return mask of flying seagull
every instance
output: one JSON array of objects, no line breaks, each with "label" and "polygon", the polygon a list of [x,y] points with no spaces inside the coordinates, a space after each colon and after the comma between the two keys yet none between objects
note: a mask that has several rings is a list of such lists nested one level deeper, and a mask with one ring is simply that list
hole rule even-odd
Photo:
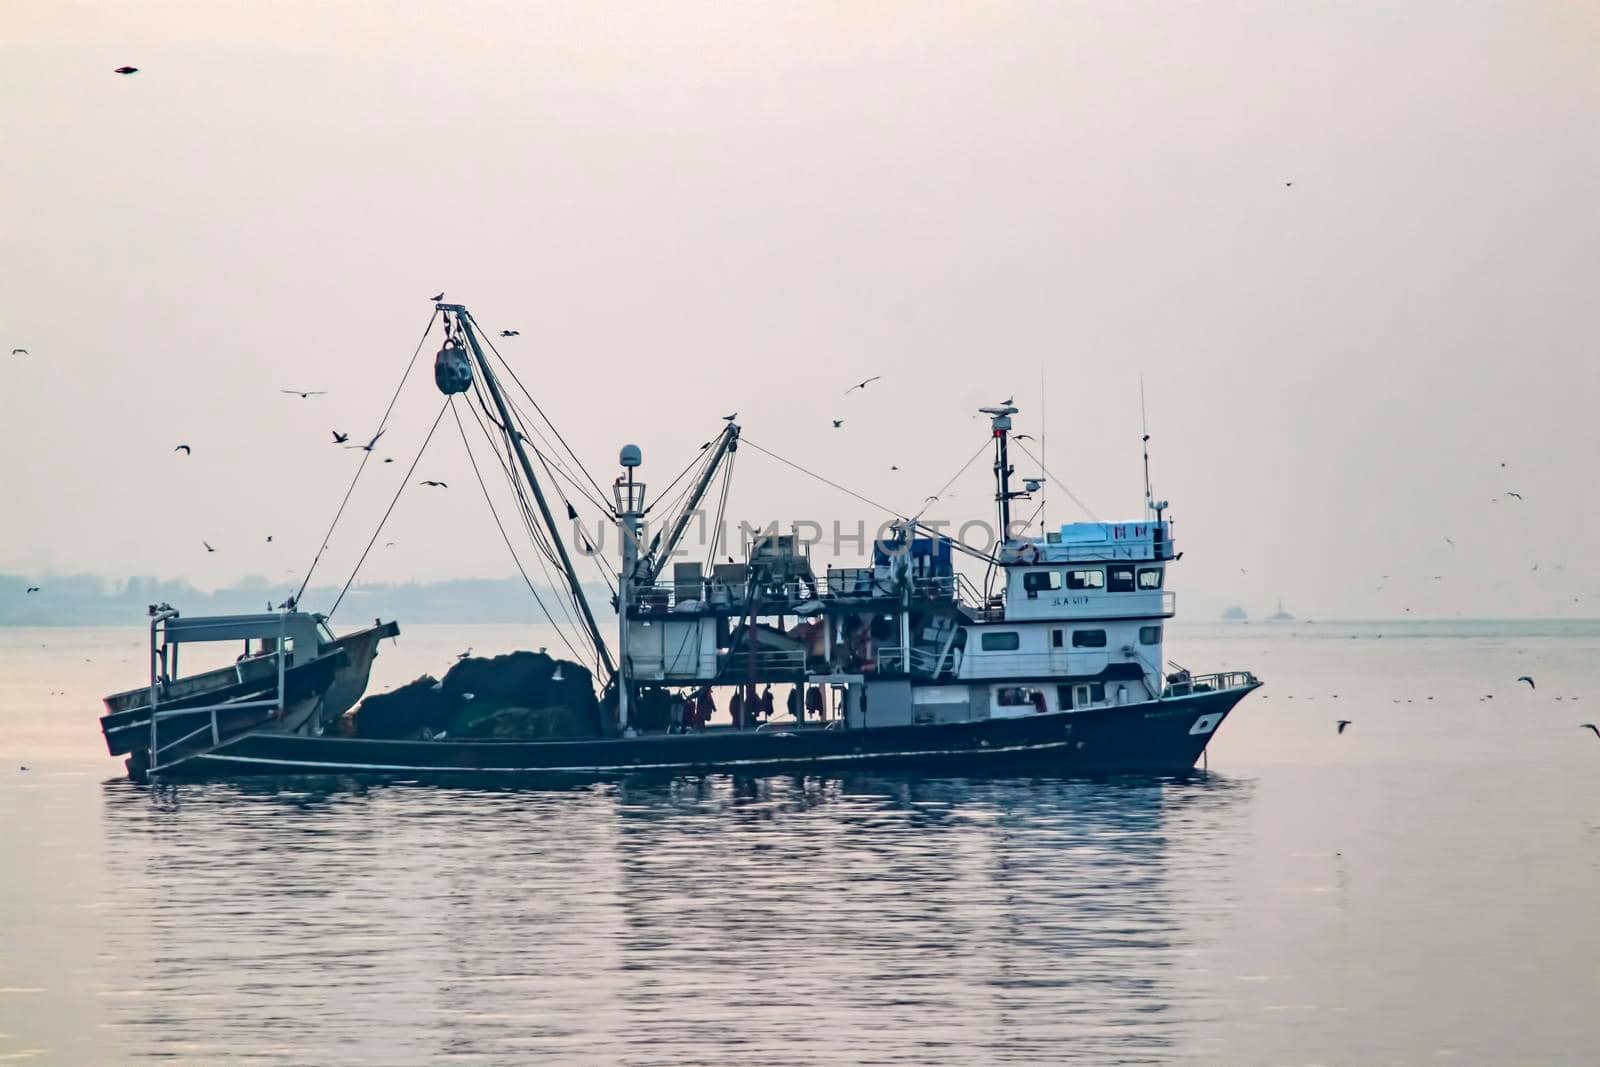
[{"label": "flying seagull", "polygon": [[382,461],[387,464],[395,462],[392,457],[387,457]]},{"label": "flying seagull", "polygon": [[348,441],[349,437],[348,433],[343,433],[336,430],[332,431],[333,443],[338,444],[342,444]]},{"label": "flying seagull", "polygon": [[31,586],[26,588],[26,594],[31,594],[40,591],[40,587],[35,586]]},{"label": "flying seagull", "polygon": [[444,290],[429,299],[435,302],[438,302],[443,300],[445,296]]},{"label": "flying seagull", "polygon": [[1012,439],[1017,441],[1026,440],[1034,440],[1033,435],[1023,434],[1012,434]]},{"label": "flying seagull", "polygon": [[212,553],[217,550],[207,542],[203,541],[203,545],[208,553]]},{"label": "flying seagull", "polygon": [[1337,733],[1341,735],[1345,732],[1346,729],[1353,721],[1341,719],[1336,721],[1337,729]]},{"label": "flying seagull", "polygon": [[381,429],[364,445],[347,445],[346,448],[357,449],[371,453],[377,441],[386,433],[386,429]]},{"label": "flying seagull", "polygon": [[1452,538],[1446,536],[1444,539],[1447,543],[1453,547],[1456,545]]},{"label": "flying seagull", "polygon": [[520,331],[516,330],[503,330],[499,333],[502,338],[506,338],[520,336]]},{"label": "flying seagull", "polygon": [[1525,682],[1529,685],[1531,690],[1536,689],[1536,685],[1534,681],[1530,676],[1525,675],[1523,676],[1519,676],[1516,680],[1520,682]]},{"label": "flying seagull", "polygon": [[1587,728],[1594,732],[1597,737],[1600,737],[1600,727],[1593,723],[1580,724],[1580,728]]},{"label": "flying seagull", "polygon": [[125,65],[114,69],[114,73],[121,75],[130,75],[138,72],[140,68]]},{"label": "flying seagull", "polygon": [[1286,181],[1284,184],[1286,188],[1294,185],[1293,181]]},{"label": "flying seagull", "polygon": [[182,451],[186,455],[192,454],[192,448],[186,444],[180,444],[174,448],[174,452]]},{"label": "flying seagull", "polygon": [[326,391],[318,390],[313,390],[305,391],[293,389],[280,389],[281,393],[298,396],[305,399],[313,395],[325,395]]},{"label": "flying seagull", "polygon": [[29,353],[27,349],[23,348],[14,348],[11,353],[13,355],[28,355]]},{"label": "flying seagull", "polygon": [[425,480],[418,483],[424,486],[441,487],[448,488],[447,484],[441,481],[431,480]]},{"label": "flying seagull", "polygon": [[273,543],[273,535],[267,535],[266,540],[267,543]]},{"label": "flying seagull", "polygon": [[393,547],[398,543],[391,541],[386,543],[384,547]]},{"label": "flying seagull", "polygon": [[833,428],[841,428],[844,420],[840,419],[833,419],[832,424]]},{"label": "flying seagull", "polygon": [[1504,495],[1518,499],[1519,501],[1523,500],[1523,496],[1519,493],[1514,491],[1507,491]]},{"label": "flying seagull", "polygon": [[875,381],[880,380],[882,376],[872,376],[856,384],[847,389],[844,395],[848,395],[852,392],[858,389],[865,389],[866,386]]},{"label": "flying seagull", "polygon": [[891,465],[890,470],[893,471],[898,471],[900,468],[896,465]]}]

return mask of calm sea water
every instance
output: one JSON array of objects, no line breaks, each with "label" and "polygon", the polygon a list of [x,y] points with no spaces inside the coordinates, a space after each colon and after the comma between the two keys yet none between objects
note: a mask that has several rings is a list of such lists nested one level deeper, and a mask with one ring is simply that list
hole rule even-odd
[{"label": "calm sea water", "polygon": [[[0,1061],[35,1063],[487,1064],[1188,1063],[1268,1064],[1593,1063],[1600,1059],[1600,741],[1577,724],[1600,719],[1600,625],[1475,624],[1171,628],[1168,653],[1195,671],[1250,666],[1270,683],[1242,705],[1211,745],[1209,777],[1186,781],[936,780],[892,776],[679,778],[557,791],[467,791],[417,786],[200,785],[151,790],[120,781],[95,726],[100,695],[139,682],[141,630],[0,630]],[[378,661],[376,689],[445,667],[455,652],[526,648],[528,633],[512,628],[410,628]]]}]

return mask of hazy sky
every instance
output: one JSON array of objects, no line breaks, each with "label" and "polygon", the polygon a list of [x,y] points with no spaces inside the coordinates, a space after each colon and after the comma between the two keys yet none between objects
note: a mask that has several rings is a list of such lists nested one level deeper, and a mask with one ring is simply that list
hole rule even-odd
[{"label": "hazy sky", "polygon": [[[331,428],[370,435],[442,287],[491,327],[521,330],[504,351],[603,482],[625,440],[644,447],[647,480],[664,484],[735,409],[750,438],[899,508],[917,508],[985,438],[973,408],[1015,394],[1023,433],[1048,428],[1049,465],[1104,519],[1140,514],[1138,374],[1146,378],[1158,494],[1170,499],[1185,557],[1171,584],[1197,608],[1235,600],[1259,614],[1280,593],[1300,615],[1595,615],[1600,595],[1596,338],[1600,331],[1600,6],[1591,3],[945,4],[601,4],[7,0],[0,29],[0,351],[17,347],[0,400],[0,571],[149,573],[213,584],[303,570],[360,454],[329,445]],[[404,496],[365,575],[380,580],[513,573],[448,420],[417,472],[452,488]],[[344,577],[439,406],[422,365],[380,449],[398,462],[369,469],[319,581]],[[876,520],[881,516],[746,449],[736,467],[735,517]],[[979,462],[932,516],[988,516],[988,465]],[[1064,521],[1077,511],[1057,492],[1047,514]],[[329,389],[310,401],[278,394],[283,387]],[[845,386],[874,373],[884,380],[843,399]]]}]

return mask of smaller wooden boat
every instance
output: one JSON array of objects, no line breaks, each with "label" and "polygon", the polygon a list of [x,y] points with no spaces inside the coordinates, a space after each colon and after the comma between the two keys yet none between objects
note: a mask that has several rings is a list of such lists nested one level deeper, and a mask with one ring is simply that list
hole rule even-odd
[{"label": "smaller wooden boat", "polygon": [[[340,638],[333,635],[320,615],[295,611],[242,615],[184,618],[168,605],[155,605],[150,611],[150,680],[147,685],[106,696],[101,725],[110,755],[126,755],[129,775],[138,780],[247,733],[316,735],[361,699],[380,640],[398,635],[398,624],[381,622]],[[180,650],[184,644],[242,641],[244,650],[233,665],[184,676],[179,675]]]}]

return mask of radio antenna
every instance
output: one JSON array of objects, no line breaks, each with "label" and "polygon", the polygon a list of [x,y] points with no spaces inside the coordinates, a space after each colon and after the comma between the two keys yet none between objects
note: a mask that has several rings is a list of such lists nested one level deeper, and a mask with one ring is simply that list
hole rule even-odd
[{"label": "radio antenna", "polygon": [[[1045,366],[1041,360],[1040,373],[1040,430],[1039,439],[1041,476],[1046,468],[1047,420],[1047,409],[1045,395]],[[1039,507],[1039,514],[1041,537],[1047,539],[1047,527],[1045,519],[1045,506],[1048,498],[1042,496]]]},{"label": "radio antenna", "polygon": [[1150,476],[1149,439],[1146,411],[1144,379],[1141,371],[1139,377],[1141,423],[1141,438],[1143,462],[1145,516],[1147,520],[1154,509],[1154,502]]}]

